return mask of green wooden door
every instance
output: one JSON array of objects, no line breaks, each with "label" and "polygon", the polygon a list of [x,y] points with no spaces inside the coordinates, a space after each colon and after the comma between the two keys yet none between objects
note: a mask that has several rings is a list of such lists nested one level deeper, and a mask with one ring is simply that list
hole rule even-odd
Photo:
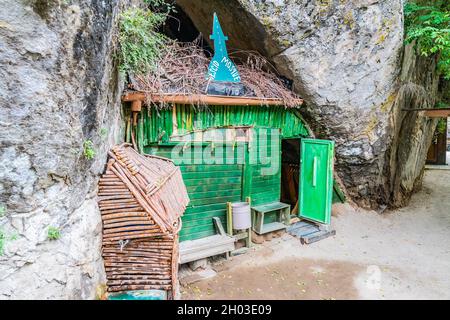
[{"label": "green wooden door", "polygon": [[333,186],[333,170],[334,148],[334,142],[325,140],[307,139],[301,139],[301,164],[299,189],[299,213],[300,217],[310,220],[326,224],[330,224],[331,209]]}]

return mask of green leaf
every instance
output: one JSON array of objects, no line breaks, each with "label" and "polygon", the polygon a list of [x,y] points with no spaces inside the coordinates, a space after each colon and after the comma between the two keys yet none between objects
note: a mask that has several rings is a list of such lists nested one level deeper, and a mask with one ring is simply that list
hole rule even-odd
[{"label": "green leaf", "polygon": [[405,44],[416,43],[415,47],[420,55],[426,57],[437,56],[439,60],[438,66],[439,70],[446,79],[450,78],[450,1],[442,0],[430,1],[428,5],[422,5],[413,1],[407,2],[404,8],[406,33],[405,36]]}]

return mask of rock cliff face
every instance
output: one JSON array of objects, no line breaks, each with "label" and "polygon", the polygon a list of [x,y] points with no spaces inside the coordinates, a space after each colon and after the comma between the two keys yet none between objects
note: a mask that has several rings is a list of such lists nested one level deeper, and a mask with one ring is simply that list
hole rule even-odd
[{"label": "rock cliff face", "polygon": [[431,143],[438,120],[421,116],[418,112],[405,112],[401,109],[433,108],[440,98],[445,90],[439,86],[444,85],[436,71],[438,62],[434,59],[424,58],[416,55],[413,46],[411,45],[405,48],[400,79],[400,85],[396,95],[393,109],[390,120],[390,133],[392,141],[386,156],[385,175],[389,184],[385,189],[385,198],[394,208],[406,205],[413,192],[421,187],[427,153]]},{"label": "rock cliff face", "polygon": [[[82,0],[78,1],[2,0],[0,4],[0,202],[7,210],[0,218],[0,228],[6,238],[4,255],[0,257],[0,298],[94,298],[97,285],[103,282],[104,274],[100,253],[101,229],[100,215],[94,198],[97,176],[104,168],[108,147],[120,138],[120,96],[122,85],[113,62],[115,23],[120,7],[127,1],[112,1]],[[83,155],[83,143],[86,139],[92,141],[97,154],[94,160],[87,160]],[[62,237],[54,242],[47,239],[48,226],[58,227]]]},{"label": "rock cliff face", "polygon": [[[203,34],[210,35],[212,12],[217,12],[221,20],[225,33],[230,36],[229,47],[258,51],[270,59],[281,74],[293,80],[294,88],[306,101],[305,116],[319,138],[336,140],[336,170],[350,196],[361,205],[377,207],[381,204],[395,206],[406,201],[411,194],[412,186],[420,180],[425,155],[433,125],[431,122],[418,118],[417,114],[408,116],[398,111],[406,105],[398,101],[398,95],[405,93],[403,84],[409,81],[407,74],[422,72],[415,63],[401,78],[403,43],[403,0],[386,1],[366,0],[349,1],[345,0],[288,1],[280,0],[220,0],[200,1],[178,0],[177,2]],[[406,132],[411,130],[418,134],[415,148],[403,139],[409,139]],[[415,123],[414,128],[406,129],[401,125],[410,126],[408,118]],[[399,185],[408,186],[399,193]]]}]

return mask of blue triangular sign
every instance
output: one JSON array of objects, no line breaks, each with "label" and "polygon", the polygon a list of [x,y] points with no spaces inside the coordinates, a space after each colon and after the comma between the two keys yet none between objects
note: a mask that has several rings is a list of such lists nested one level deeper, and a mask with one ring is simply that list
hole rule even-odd
[{"label": "blue triangular sign", "polygon": [[211,61],[208,70],[207,78],[214,81],[221,82],[226,82],[239,83],[241,80],[239,73],[235,65],[228,55],[226,44],[228,37],[224,35],[216,13],[214,13],[213,28],[213,32],[209,39],[214,40],[214,56]]}]

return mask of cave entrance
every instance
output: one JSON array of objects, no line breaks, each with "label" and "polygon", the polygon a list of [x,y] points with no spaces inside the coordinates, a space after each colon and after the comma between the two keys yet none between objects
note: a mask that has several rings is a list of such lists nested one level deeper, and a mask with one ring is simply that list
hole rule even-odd
[{"label": "cave entrance", "polygon": [[450,166],[450,122],[449,118],[441,118],[434,134],[433,138],[432,143],[428,151],[427,158],[427,164],[431,165]]},{"label": "cave entrance", "polygon": [[192,42],[197,41],[197,45],[203,48],[204,51],[207,56],[211,56],[213,51],[208,42],[204,39],[203,35],[196,27],[191,19],[184,11],[181,7],[174,3],[175,10],[174,10],[161,31],[167,36],[172,39],[181,42]]},{"label": "cave entrance", "polygon": [[281,175],[281,202],[286,203],[291,205],[291,216],[297,216],[298,212],[299,202],[298,204],[299,194],[300,164],[300,139],[282,139],[282,153],[281,160],[282,158]]},{"label": "cave entrance", "polygon": [[295,139],[282,139],[281,184],[281,202],[291,204],[291,215],[317,223],[325,224],[329,224],[331,219],[331,206],[333,194],[333,172],[334,142],[326,140],[303,138]]}]

